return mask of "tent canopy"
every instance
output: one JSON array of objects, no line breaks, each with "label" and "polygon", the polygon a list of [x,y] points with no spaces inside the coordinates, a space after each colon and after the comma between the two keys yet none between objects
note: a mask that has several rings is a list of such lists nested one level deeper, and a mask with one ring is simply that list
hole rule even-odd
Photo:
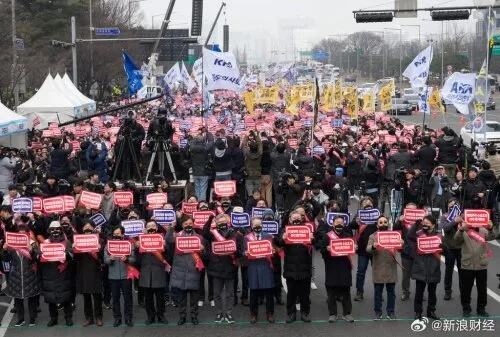
[{"label": "tent canopy", "polygon": [[25,148],[27,143],[26,135],[27,131],[27,120],[26,118],[15,113],[9,109],[0,102],[0,145],[19,148]]}]

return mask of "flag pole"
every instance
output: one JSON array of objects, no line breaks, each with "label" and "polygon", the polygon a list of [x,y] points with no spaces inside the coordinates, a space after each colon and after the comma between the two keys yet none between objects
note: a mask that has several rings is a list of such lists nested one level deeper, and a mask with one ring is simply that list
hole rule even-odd
[{"label": "flag pole", "polygon": [[489,47],[491,31],[490,26],[491,28],[491,7],[492,6],[488,7],[488,22],[487,26],[486,47],[486,71],[485,78],[486,76],[485,83],[485,94],[484,111],[483,120],[484,118],[483,135],[483,139],[485,143],[487,142],[486,129],[487,104],[490,96],[489,81],[488,77],[489,75]]},{"label": "flag pole", "polygon": [[314,131],[317,121],[318,117],[319,99],[319,88],[318,79],[316,76],[315,81],[315,92],[313,106],[313,122],[311,127],[310,136],[310,148],[312,152],[313,146],[314,135]]}]

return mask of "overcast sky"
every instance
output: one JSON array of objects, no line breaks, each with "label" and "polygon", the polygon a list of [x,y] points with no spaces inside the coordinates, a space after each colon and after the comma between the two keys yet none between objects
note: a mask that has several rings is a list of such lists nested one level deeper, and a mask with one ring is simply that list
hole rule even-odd
[{"label": "overcast sky", "polygon": [[[226,22],[230,25],[231,49],[246,47],[249,58],[259,58],[272,52],[277,53],[291,49],[291,41],[294,41],[293,48],[300,50],[308,49],[322,38],[337,34],[346,34],[362,30],[381,31],[385,28],[401,28],[401,24],[406,25],[420,25],[422,42],[431,34],[441,34],[441,23],[429,22],[430,18],[429,13],[420,13],[418,18],[402,19],[395,19],[392,23],[376,24],[356,24],[351,11],[359,9],[385,9],[393,7],[394,0],[247,0],[224,0],[227,4],[225,11],[226,15],[221,15],[218,26],[211,41],[222,44],[222,25]],[[146,0],[140,4],[145,16],[145,26],[151,27],[152,15],[156,29],[161,24],[162,18],[168,6],[169,0]],[[171,28],[190,28],[192,0],[177,0],[171,20]],[[203,35],[207,34],[219,8],[222,0],[204,0]],[[473,5],[475,0],[419,0],[419,7]],[[469,21],[460,21],[444,25],[444,33],[451,32],[455,28],[473,31],[475,24],[475,20],[472,16]],[[418,38],[418,27],[402,27],[404,39]],[[400,38],[395,30],[395,39]]]}]

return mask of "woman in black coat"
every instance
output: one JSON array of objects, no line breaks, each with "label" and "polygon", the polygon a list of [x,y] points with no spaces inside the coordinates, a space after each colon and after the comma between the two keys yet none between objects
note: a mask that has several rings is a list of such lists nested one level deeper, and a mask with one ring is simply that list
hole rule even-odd
[{"label": "woman in black coat", "polygon": [[[329,322],[333,323],[339,319],[342,319],[348,322],[353,322],[354,320],[351,315],[352,305],[350,291],[352,284],[352,264],[349,256],[332,256],[330,252],[330,245],[331,237],[336,238],[352,238],[352,230],[345,224],[342,217],[338,217],[334,219],[332,227],[324,223],[318,230],[316,237],[317,237],[316,248],[321,251],[325,265],[325,285],[327,292],[327,299],[329,314]],[[341,301],[343,310],[343,316],[337,316],[337,300]]]},{"label": "woman in black coat", "polygon": [[[82,326],[91,325],[95,323],[98,327],[103,325],[102,295],[102,280],[103,276],[102,267],[102,253],[75,253],[74,259],[76,270],[76,291],[83,295],[84,303],[84,309],[85,321]],[[92,222],[87,220],[84,223],[82,230],[82,234],[94,234],[94,227]]]}]

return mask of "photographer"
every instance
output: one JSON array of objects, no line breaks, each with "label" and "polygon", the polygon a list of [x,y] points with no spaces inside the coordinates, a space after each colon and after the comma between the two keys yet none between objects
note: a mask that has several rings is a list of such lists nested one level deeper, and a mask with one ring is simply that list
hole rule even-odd
[{"label": "photographer", "polygon": [[286,147],[284,142],[280,141],[275,147],[271,153],[271,173],[273,184],[273,189],[275,194],[276,208],[283,208],[283,198],[282,194],[278,192],[279,186],[282,181],[282,172],[290,172],[290,154]]},{"label": "photographer", "polygon": [[298,183],[298,177],[289,173],[284,173],[281,178],[277,191],[277,193],[283,196],[283,207],[285,211],[290,210],[293,206],[302,196],[303,191],[301,187]]},{"label": "photographer", "polygon": [[440,208],[444,213],[446,210],[446,202],[449,198],[449,189],[450,183],[448,178],[445,173],[445,168],[440,165],[433,170],[432,175],[429,181],[429,184],[432,189],[431,192],[431,208]]},{"label": "photographer", "polygon": [[262,142],[260,137],[258,133],[251,130],[248,136],[244,138],[243,145],[243,150],[245,158],[245,163],[246,177],[245,184],[247,195],[251,195],[254,189],[260,189],[260,180],[262,171],[261,162],[263,150]]},{"label": "photographer", "polygon": [[[140,168],[140,160],[141,146],[145,136],[145,130],[135,119],[134,113],[131,109],[123,120],[123,123],[118,133],[118,138],[114,150],[116,178],[122,180],[139,179],[135,167],[133,160],[132,153],[134,153],[137,160],[137,164]],[[118,162],[119,149],[123,147],[123,150],[120,162]],[[130,139],[130,146],[126,141]]]},{"label": "photographer", "polygon": [[71,143],[65,143],[68,145],[61,149],[61,140],[53,140],[52,145],[53,149],[50,154],[50,163],[49,172],[54,175],[58,179],[67,179],[70,173],[69,157],[71,154],[73,149]]},{"label": "photographer", "polygon": [[405,170],[405,178],[403,190],[404,190],[404,200],[403,204],[413,203],[417,205],[422,205],[422,182],[419,176],[417,176],[415,170]]}]

